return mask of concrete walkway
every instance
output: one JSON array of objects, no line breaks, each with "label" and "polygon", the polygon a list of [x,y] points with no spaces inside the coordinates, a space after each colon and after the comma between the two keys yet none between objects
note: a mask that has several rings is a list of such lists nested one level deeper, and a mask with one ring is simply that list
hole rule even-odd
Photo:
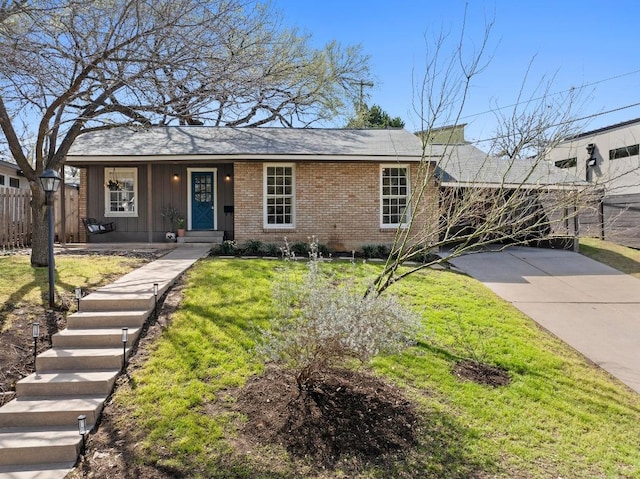
[{"label": "concrete walkway", "polygon": [[542,326],[640,394],[640,280],[574,252],[559,250],[511,247],[502,252],[486,252],[469,255],[450,260],[454,266],[480,281]]},{"label": "concrete walkway", "polygon": [[[37,356],[36,361],[36,372],[16,383],[16,399],[0,407],[0,479],[63,479],[76,463],[82,442],[78,430],[78,415],[86,415],[87,429],[92,430],[98,420],[105,401],[111,393],[124,361],[129,355],[155,305],[154,283],[158,283],[158,297],[162,296],[182,273],[207,254],[212,246],[208,244],[186,244],[155,260],[84,297],[80,302],[80,311],[67,316],[67,329],[52,336],[53,347]],[[128,341],[123,346],[121,330],[128,327]]]}]

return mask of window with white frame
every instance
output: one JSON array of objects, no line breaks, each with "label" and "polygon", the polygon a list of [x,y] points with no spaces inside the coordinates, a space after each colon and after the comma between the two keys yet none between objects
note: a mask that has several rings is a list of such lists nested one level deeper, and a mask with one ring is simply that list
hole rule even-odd
[{"label": "window with white frame", "polygon": [[409,213],[408,209],[409,205],[409,170],[407,165],[381,165],[381,227],[395,227],[400,226],[406,223],[406,217]]},{"label": "window with white frame", "polygon": [[138,217],[137,198],[137,168],[105,168],[105,217],[115,217],[119,216],[126,217]]},{"label": "window with white frame", "polygon": [[268,164],[264,166],[264,228],[290,228],[294,227],[295,221],[295,170],[293,164]]}]

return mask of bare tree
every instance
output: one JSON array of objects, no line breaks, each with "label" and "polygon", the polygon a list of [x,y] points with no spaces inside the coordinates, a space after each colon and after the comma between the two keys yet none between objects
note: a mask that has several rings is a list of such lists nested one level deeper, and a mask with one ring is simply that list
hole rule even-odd
[{"label": "bare tree", "polygon": [[35,266],[47,265],[45,196],[38,179],[44,169],[60,170],[70,146],[79,135],[92,130],[122,126],[142,127],[167,123],[254,126],[276,122],[285,126],[306,125],[341,114],[358,94],[352,79],[368,77],[368,59],[358,47],[344,47],[332,42],[322,49],[311,48],[307,37],[281,27],[277,13],[255,0],[108,0],[97,2],[67,0],[7,1],[0,3],[0,127],[8,150],[28,179],[31,190],[34,223],[31,263]]},{"label": "bare tree", "polygon": [[[487,24],[484,36],[476,49],[467,53],[464,47],[464,31],[451,56],[446,55],[447,36],[438,36],[428,52],[425,73],[415,90],[414,105],[422,124],[423,154],[416,173],[411,179],[412,188],[386,265],[367,293],[378,295],[395,282],[424,268],[443,263],[454,257],[478,251],[488,246],[500,249],[512,244],[538,244],[542,242],[566,241],[577,232],[577,214],[587,199],[591,199],[594,189],[566,170],[561,170],[547,160],[548,151],[578,128],[572,116],[579,90],[572,90],[561,96],[550,94],[549,82],[541,81],[529,96],[525,96],[525,80],[517,101],[507,114],[497,107],[494,112],[499,125],[493,138],[485,142],[487,154],[459,137],[464,127],[461,119],[473,82],[487,64],[486,53],[491,25]],[[432,253],[446,251],[443,256]]]}]

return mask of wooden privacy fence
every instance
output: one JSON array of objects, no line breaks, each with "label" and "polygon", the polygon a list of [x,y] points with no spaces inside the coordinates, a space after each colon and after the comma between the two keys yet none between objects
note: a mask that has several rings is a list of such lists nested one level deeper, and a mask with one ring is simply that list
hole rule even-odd
[{"label": "wooden privacy fence", "polygon": [[[31,194],[30,190],[0,186],[0,249],[13,249],[31,246],[32,230]],[[56,192],[54,199],[55,219],[55,235],[57,241],[68,242],[79,241],[78,192],[75,187],[66,187],[65,194],[65,208],[64,229],[62,223],[60,191]],[[65,238],[61,238],[63,230]]]},{"label": "wooden privacy fence", "polygon": [[32,216],[30,204],[31,198],[31,193],[29,190],[0,186],[0,246],[3,249],[9,249],[25,247],[31,244],[32,228]]}]

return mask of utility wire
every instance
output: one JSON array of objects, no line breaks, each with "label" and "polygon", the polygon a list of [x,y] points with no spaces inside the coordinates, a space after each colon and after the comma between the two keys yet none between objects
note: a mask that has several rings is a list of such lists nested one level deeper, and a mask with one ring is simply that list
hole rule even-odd
[{"label": "utility wire", "polygon": [[[601,112],[596,113],[582,117],[568,120],[547,126],[546,128],[552,128],[572,123],[594,118],[616,112],[635,107],[640,106],[640,102],[635,103],[619,107],[609,110]],[[475,140],[470,143],[479,144],[477,143],[489,142],[508,137],[510,135],[501,135],[491,138]]]},{"label": "utility wire", "polygon": [[517,103],[500,107],[477,113],[462,116],[461,119],[466,119],[475,117],[501,110],[514,107],[519,105],[541,100],[549,97],[571,92],[577,89],[581,89],[596,85],[617,79],[635,74],[640,73],[640,69],[599,80],[577,87],[572,87],[568,89],[534,98],[525,100]]}]

